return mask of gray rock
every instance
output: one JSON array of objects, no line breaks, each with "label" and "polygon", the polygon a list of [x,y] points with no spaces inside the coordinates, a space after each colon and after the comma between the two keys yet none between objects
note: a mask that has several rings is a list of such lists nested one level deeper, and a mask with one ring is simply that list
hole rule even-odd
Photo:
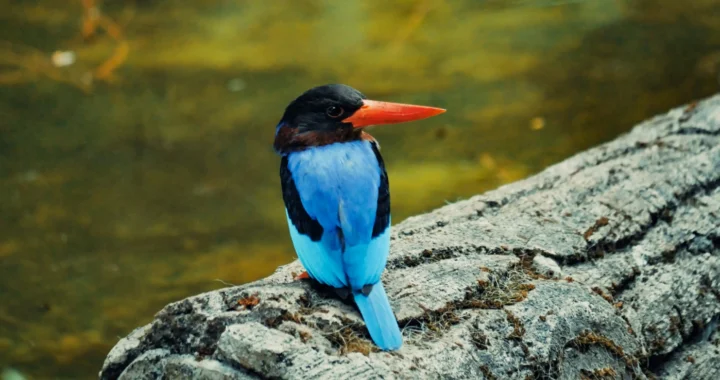
[{"label": "gray rock", "polygon": [[456,379],[597,378],[720,379],[720,211],[720,95],[648,120],[614,141],[579,154],[532,177],[407,220],[394,227],[389,265],[384,277],[386,289],[403,330],[405,345],[396,353],[376,352],[354,307],[308,281],[292,281],[292,273],[303,270],[297,262],[284,266],[271,276],[257,282],[198,295],[166,306],[152,323],[133,332],[111,351],[99,375],[103,379],[203,378],[207,379],[282,378],[452,378]]},{"label": "gray rock", "polygon": [[532,269],[539,274],[551,278],[556,278],[554,279],[562,278],[562,270],[557,262],[553,259],[545,256],[541,254],[537,254],[533,259],[532,264]]}]

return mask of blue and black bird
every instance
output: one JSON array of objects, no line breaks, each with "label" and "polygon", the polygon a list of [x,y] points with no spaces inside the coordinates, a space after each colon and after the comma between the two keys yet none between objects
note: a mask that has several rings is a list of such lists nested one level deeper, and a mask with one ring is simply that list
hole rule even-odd
[{"label": "blue and black bird", "polygon": [[376,140],[362,129],[367,126],[398,123],[422,119],[444,113],[445,109],[368,100],[362,93],[346,85],[332,84],[310,89],[290,103],[276,129],[274,148],[281,157],[280,175],[283,195],[291,238],[297,254],[309,277],[336,290],[342,296],[351,293],[361,313],[373,341],[381,350],[397,350],[402,344],[402,336],[380,279],[388,258],[391,216],[388,178]]}]

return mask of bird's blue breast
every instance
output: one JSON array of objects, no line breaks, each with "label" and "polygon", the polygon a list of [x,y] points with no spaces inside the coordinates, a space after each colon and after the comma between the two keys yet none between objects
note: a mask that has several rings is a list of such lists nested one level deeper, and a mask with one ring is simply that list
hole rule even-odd
[{"label": "bird's blue breast", "polygon": [[291,174],[302,204],[309,216],[317,221],[325,231],[341,230],[345,245],[354,245],[370,242],[376,217],[379,190],[384,170],[380,166],[371,142],[367,141],[355,141],[347,143],[337,143],[293,153],[288,156],[287,168]]},{"label": "bird's blue breast", "polygon": [[386,264],[389,248],[390,205],[388,181],[383,162],[375,143],[363,140],[315,147],[283,156],[280,171],[283,193],[291,236],[298,256],[312,278],[331,286],[359,288],[365,285],[377,283]]}]

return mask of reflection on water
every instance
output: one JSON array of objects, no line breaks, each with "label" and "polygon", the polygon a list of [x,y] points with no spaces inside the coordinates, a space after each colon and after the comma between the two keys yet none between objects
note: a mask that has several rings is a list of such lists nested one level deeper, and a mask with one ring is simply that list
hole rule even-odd
[{"label": "reflection on water", "polygon": [[165,303],[225,285],[215,279],[237,284],[260,278],[294,257],[287,234],[277,176],[278,160],[271,151],[272,133],[286,103],[306,88],[328,82],[348,83],[374,98],[439,106],[450,110],[444,116],[409,125],[378,128],[371,132],[380,140],[390,175],[395,221],[524,177],[581,150],[613,138],[644,117],[717,91],[720,60],[720,7],[715,0],[696,0],[690,5],[672,0],[588,0],[581,1],[501,0],[444,2],[439,0],[342,2],[317,0],[262,2],[219,0],[172,2],[148,1],[0,1],[0,223],[0,368],[12,367],[34,377],[94,377],[108,349],[135,326],[146,323]]}]

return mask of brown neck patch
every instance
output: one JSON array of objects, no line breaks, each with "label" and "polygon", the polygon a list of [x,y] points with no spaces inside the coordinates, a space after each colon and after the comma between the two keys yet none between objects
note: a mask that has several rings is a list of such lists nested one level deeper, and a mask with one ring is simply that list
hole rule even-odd
[{"label": "brown neck patch", "polygon": [[312,147],[322,146],[340,142],[347,142],[359,140],[375,141],[373,137],[360,129],[348,128],[340,128],[330,131],[311,131],[298,133],[297,129],[288,127],[284,125],[279,128],[274,143],[274,149],[279,153],[287,153],[295,151],[300,151]]},{"label": "brown neck patch", "polygon": [[363,130],[362,131],[360,137],[362,140],[369,141],[375,143],[377,143],[376,139],[368,133]]}]

